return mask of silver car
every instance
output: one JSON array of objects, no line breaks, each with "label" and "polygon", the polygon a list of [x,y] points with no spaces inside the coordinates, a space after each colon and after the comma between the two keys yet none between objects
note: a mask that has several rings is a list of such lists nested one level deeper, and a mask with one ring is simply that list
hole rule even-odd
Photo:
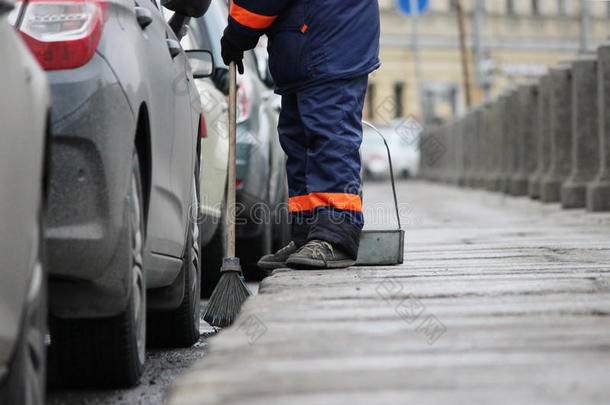
[{"label": "silver car", "polygon": [[198,205],[199,145],[201,122],[201,104],[193,78],[203,76],[199,68],[191,69],[190,61],[210,74],[213,67],[210,53],[185,53],[178,42],[177,28],[167,23],[159,10],[159,1],[39,0],[24,2],[15,25],[47,74],[52,101],[49,143],[49,182],[48,205],[44,216],[49,280],[49,383],[53,385],[86,385],[128,386],[137,383],[143,369],[146,345],[188,347],[199,339],[200,269],[198,227],[191,210]]},{"label": "silver car", "polygon": [[6,57],[0,64],[0,94],[10,97],[10,102],[3,103],[0,109],[0,351],[0,404],[44,404],[45,380],[45,351],[44,338],[46,334],[46,279],[43,266],[41,241],[40,212],[42,206],[44,161],[49,109],[49,93],[44,73],[7,20],[8,14],[13,7],[13,0],[0,0],[0,53]]}]

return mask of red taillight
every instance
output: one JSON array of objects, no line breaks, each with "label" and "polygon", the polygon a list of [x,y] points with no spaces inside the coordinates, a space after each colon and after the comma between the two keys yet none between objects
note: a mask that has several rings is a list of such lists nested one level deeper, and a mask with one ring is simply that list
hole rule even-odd
[{"label": "red taillight", "polygon": [[242,183],[242,181],[240,180],[236,180],[236,188],[239,189],[241,187]]},{"label": "red taillight", "polygon": [[102,34],[104,24],[107,18],[107,4],[99,0],[29,0],[20,27],[20,32],[26,43],[43,68],[47,70],[70,69],[79,67],[87,63],[92,57],[97,47]]},{"label": "red taillight", "polygon": [[200,116],[200,134],[201,138],[206,138],[207,136],[207,131],[206,122],[203,113]]},{"label": "red taillight", "polygon": [[249,117],[251,108],[252,98],[251,100],[252,86],[250,80],[246,77],[239,75],[237,81],[238,79],[237,106],[237,124],[246,121]]}]

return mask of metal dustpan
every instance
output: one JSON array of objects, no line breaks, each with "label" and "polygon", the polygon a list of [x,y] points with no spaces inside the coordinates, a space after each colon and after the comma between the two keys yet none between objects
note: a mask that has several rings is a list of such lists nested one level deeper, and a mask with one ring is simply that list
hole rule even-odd
[{"label": "metal dustpan", "polygon": [[404,247],[404,231],[401,227],[395,184],[391,155],[389,147],[385,138],[378,129],[366,121],[362,121],[362,123],[373,130],[382,138],[387,152],[389,165],[390,175],[395,211],[397,222],[397,229],[385,230],[363,230],[361,236],[357,260],[355,265],[366,265],[370,266],[383,265],[394,265],[403,263]]}]

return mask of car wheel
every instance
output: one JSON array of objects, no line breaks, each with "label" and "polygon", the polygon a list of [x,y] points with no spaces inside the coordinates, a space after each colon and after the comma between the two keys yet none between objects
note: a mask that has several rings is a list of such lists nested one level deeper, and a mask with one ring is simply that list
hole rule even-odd
[{"label": "car wheel", "polygon": [[184,283],[184,293],[182,301],[176,309],[151,312],[149,320],[149,332],[155,346],[166,347],[190,347],[199,340],[201,271],[199,230],[197,220],[198,201],[196,188],[193,184],[193,192],[191,208],[194,211],[189,214],[189,227],[181,272]]},{"label": "car wheel", "polygon": [[223,258],[226,257],[227,245],[226,200],[221,207],[221,216],[215,232],[208,244],[201,249],[203,258],[201,266],[202,277],[201,294],[202,298],[209,298],[217,284],[221,276],[220,269],[222,265]]},{"label": "car wheel", "polygon": [[22,322],[22,330],[15,351],[9,374],[6,381],[6,398],[0,397],[0,403],[31,405],[45,405],[45,399],[46,353],[45,336],[47,332],[46,281],[41,258],[43,254],[39,254],[39,259],[36,264],[32,277],[31,286],[26,299],[27,305]]},{"label": "car wheel", "polygon": [[118,315],[110,318],[66,320],[50,316],[51,344],[49,349],[50,377],[54,378],[55,385],[74,386],[128,387],[136,384],[142,373],[145,360],[146,334],[146,290],[142,263],[144,240],[144,226],[141,179],[137,152],[133,154],[127,213],[129,228],[128,247],[131,253],[131,264],[125,270],[129,279],[129,294],[127,309]]}]

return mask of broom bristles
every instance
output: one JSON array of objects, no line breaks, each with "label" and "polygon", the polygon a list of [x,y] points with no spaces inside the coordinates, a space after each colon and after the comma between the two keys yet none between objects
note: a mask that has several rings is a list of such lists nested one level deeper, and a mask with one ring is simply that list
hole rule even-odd
[{"label": "broom bristles", "polygon": [[240,272],[234,271],[226,271],[221,274],[220,279],[211,296],[203,319],[212,326],[223,327],[230,326],[236,318],[243,303],[251,294],[247,287],[243,281]]}]

